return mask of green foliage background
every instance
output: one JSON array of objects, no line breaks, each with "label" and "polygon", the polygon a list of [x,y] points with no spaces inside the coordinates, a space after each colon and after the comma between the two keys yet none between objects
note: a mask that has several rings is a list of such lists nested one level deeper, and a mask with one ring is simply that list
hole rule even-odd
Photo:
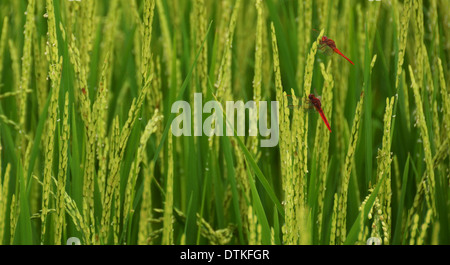
[{"label": "green foliage background", "polygon": [[[366,244],[368,237],[379,237],[383,244],[449,244],[449,138],[450,134],[449,55],[449,3],[445,0],[364,1],[350,0],[219,0],[100,0],[65,1],[59,0],[0,1],[0,244],[65,244],[68,237],[79,237],[83,244]],[[170,112],[173,101],[186,100],[193,106],[194,92],[202,93],[203,101],[218,100],[224,107],[227,100],[279,101],[280,144],[272,148],[260,148],[261,137],[213,136],[172,136],[170,125],[177,113]],[[314,91],[322,95],[322,107],[332,129],[330,134],[317,113],[306,113],[289,105],[296,105]],[[318,52],[320,38],[324,35],[334,40],[339,50],[356,64],[352,65],[339,55],[327,56]]]}]

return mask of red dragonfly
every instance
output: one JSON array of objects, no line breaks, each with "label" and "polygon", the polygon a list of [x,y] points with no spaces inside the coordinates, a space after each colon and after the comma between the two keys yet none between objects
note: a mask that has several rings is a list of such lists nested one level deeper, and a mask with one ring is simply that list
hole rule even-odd
[{"label": "red dragonfly", "polygon": [[350,62],[353,66],[355,64],[348,58],[339,50],[337,48],[335,42],[331,39],[325,36],[323,36],[319,43],[319,45],[318,49],[327,55],[331,55],[335,53],[339,54],[340,55]]},{"label": "red dragonfly", "polygon": [[[313,106],[320,115],[325,124],[330,132],[331,134],[331,128],[329,123],[325,116],[323,111],[321,107],[321,103],[320,99],[313,94],[309,94],[307,101],[308,105]],[[291,109],[293,105],[289,105],[289,106]],[[308,107],[305,108],[308,109]]]}]

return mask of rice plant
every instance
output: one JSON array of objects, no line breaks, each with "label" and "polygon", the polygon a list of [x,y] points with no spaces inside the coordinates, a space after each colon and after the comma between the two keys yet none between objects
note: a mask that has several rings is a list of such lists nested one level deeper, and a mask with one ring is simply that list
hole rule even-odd
[{"label": "rice plant", "polygon": [[[69,238],[77,238],[85,245],[117,244],[184,245],[216,244],[285,245],[311,244],[318,245],[365,244],[450,244],[449,154],[450,122],[450,54],[449,1],[395,0],[390,1],[328,0],[149,0],[111,1],[19,0],[0,2],[0,244],[66,244]],[[317,111],[306,111],[309,94],[321,95],[321,107],[331,126],[330,133]],[[323,39],[332,39],[334,44],[354,65],[338,55],[329,56]],[[236,113],[226,108],[231,100],[236,108],[244,101],[247,111]],[[268,117],[251,122],[267,109]],[[265,126],[272,134],[258,134]],[[275,138],[275,146],[263,146]]]}]

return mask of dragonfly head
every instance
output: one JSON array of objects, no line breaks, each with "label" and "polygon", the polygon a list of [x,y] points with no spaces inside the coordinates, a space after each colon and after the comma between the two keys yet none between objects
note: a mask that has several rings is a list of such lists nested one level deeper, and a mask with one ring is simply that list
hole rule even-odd
[{"label": "dragonfly head", "polygon": [[315,96],[313,94],[309,94],[308,98],[311,100],[314,99]]}]

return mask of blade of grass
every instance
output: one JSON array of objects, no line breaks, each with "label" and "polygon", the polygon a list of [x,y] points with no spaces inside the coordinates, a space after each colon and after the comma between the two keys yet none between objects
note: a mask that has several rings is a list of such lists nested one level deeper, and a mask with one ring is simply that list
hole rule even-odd
[{"label": "blade of grass", "polygon": [[227,166],[228,174],[228,178],[231,186],[233,205],[235,216],[238,225],[239,239],[242,245],[244,243],[243,231],[239,204],[239,197],[237,188],[234,164],[231,152],[231,146],[230,139],[226,136],[222,138],[222,144],[224,149],[224,153]]},{"label": "blade of grass", "polygon": [[253,175],[249,168],[247,168],[247,175],[249,180],[251,191],[252,198],[253,208],[256,212],[257,217],[258,221],[261,225],[262,226],[261,235],[262,244],[266,244],[264,245],[270,244],[270,236],[271,232],[267,217],[258,192],[255,184]]},{"label": "blade of grass", "polygon": [[38,125],[36,129],[35,137],[32,148],[30,157],[29,166],[27,174],[27,192],[28,196],[26,197],[29,197],[31,186],[31,180],[32,174],[36,160],[39,154],[39,150],[41,143],[43,130],[47,119],[48,109],[50,102],[50,98],[52,97],[48,97],[42,112],[39,116],[39,120]]},{"label": "blade of grass", "polygon": [[[367,217],[370,210],[371,210],[376,198],[381,186],[384,181],[386,174],[383,174],[382,178],[380,180],[372,193],[366,203],[364,207],[354,222],[350,230],[344,243],[346,245],[350,245],[354,244],[357,240],[358,235],[361,228],[361,224],[365,221]],[[364,221],[362,222],[361,222],[361,218],[364,218]]]},{"label": "blade of grass", "polygon": [[[211,27],[211,22],[206,33],[205,39],[203,40],[203,44],[197,52],[195,59],[191,66],[189,71],[179,91],[177,98],[177,100],[181,100],[188,85],[192,76],[192,73],[196,65],[201,51],[207,40],[207,35],[208,37]],[[166,125],[162,136],[161,141],[155,153],[153,158],[153,162],[157,162],[156,161],[167,137],[171,123],[175,116],[175,113],[171,113],[168,117]]]},{"label": "blade of grass", "polygon": [[[270,198],[277,208],[278,211],[283,218],[285,216],[283,207],[277,198],[275,193],[271,186],[263,174],[256,162],[252,154],[249,152],[241,138],[237,134],[235,127],[233,136],[235,137],[240,148],[256,176],[268,194]],[[227,117],[223,109],[223,105],[220,105],[220,109],[224,118],[224,119],[230,128],[235,126],[232,126],[230,121]],[[211,81],[208,87],[212,94]],[[215,95],[213,94],[214,98],[218,101]],[[271,110],[274,111],[276,110]]]},{"label": "blade of grass", "polygon": [[373,140],[372,137],[372,99],[371,78],[370,55],[368,37],[367,26],[365,32],[366,38],[364,60],[364,91],[366,99],[365,98],[364,115],[365,151],[365,187],[368,188],[369,184],[372,180],[372,166],[373,162],[372,160],[373,156],[372,145]]},{"label": "blade of grass", "polygon": [[19,179],[19,184],[20,186],[19,191],[20,195],[19,200],[20,213],[16,229],[16,235],[14,244],[18,244],[29,245],[35,243],[32,236],[33,236],[31,224],[30,220],[30,213],[25,182],[25,178],[22,165],[19,160],[17,172]]},{"label": "blade of grass", "polygon": [[397,215],[396,220],[394,234],[392,240],[392,244],[400,244],[400,238],[402,227],[402,219],[403,209],[405,201],[407,183],[408,179],[409,167],[410,156],[408,152],[408,155],[403,173],[402,184],[400,201],[398,205]]}]

